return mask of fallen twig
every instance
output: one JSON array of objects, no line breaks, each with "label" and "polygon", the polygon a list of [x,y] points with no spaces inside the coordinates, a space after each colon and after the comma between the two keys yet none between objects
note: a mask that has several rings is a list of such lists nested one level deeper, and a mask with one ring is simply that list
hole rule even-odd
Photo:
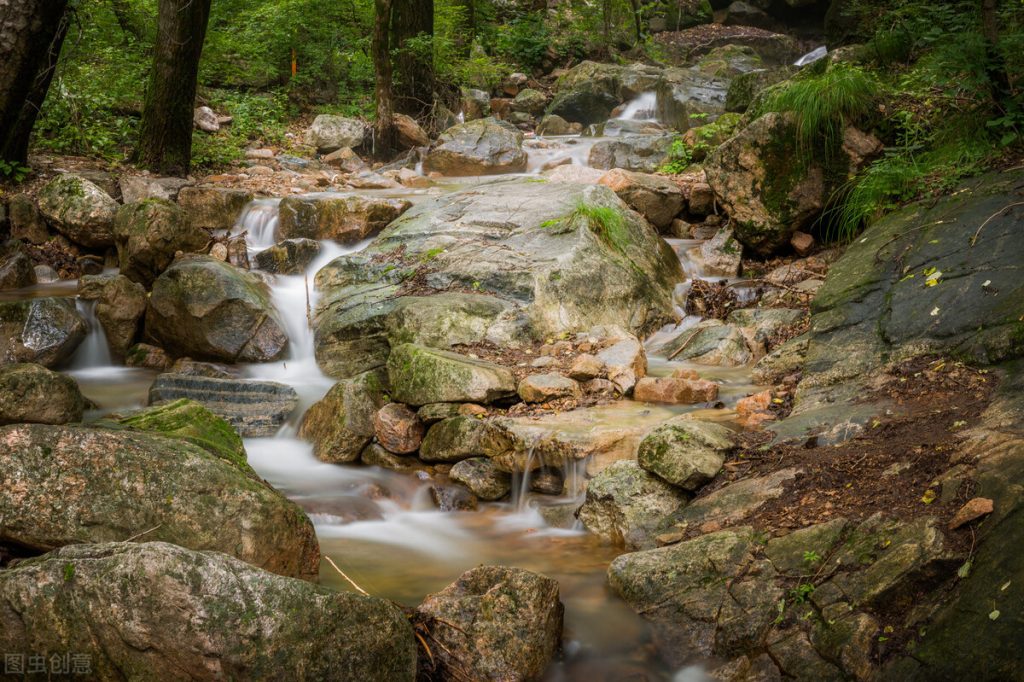
[{"label": "fallen twig", "polygon": [[360,593],[366,596],[370,596],[368,592],[367,592],[356,583],[346,574],[345,574],[329,556],[323,555],[325,560],[350,584]]}]

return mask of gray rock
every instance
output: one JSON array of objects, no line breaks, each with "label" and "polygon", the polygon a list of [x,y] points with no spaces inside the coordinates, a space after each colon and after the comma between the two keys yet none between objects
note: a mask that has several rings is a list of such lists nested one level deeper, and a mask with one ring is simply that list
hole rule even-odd
[{"label": "gray rock", "polygon": [[179,206],[184,210],[195,227],[213,230],[227,230],[233,227],[246,205],[254,199],[254,195],[249,191],[240,189],[209,186],[190,186],[181,189],[178,196]]},{"label": "gray rock", "polygon": [[653,430],[640,444],[637,459],[639,465],[667,482],[689,491],[696,491],[715,477],[723,466],[726,454],[735,447],[735,437],[729,429],[719,424],[686,419],[676,419]]},{"label": "gray rock", "polygon": [[691,361],[700,364],[720,366],[737,366],[747,364],[753,360],[754,356],[740,330],[736,327],[724,324],[718,320],[706,320],[695,327],[684,331],[661,348],[661,352],[670,355],[674,355],[674,359]]},{"label": "gray rock", "polygon": [[256,265],[262,270],[276,274],[293,275],[302,274],[320,252],[320,242],[310,239],[300,238],[298,239],[287,239],[257,254],[255,258]]},{"label": "gray rock", "polygon": [[740,273],[742,265],[742,245],[734,239],[732,231],[728,229],[720,229],[712,238],[703,242],[700,246],[690,250],[688,254],[698,267],[701,273],[708,276],[737,277]]},{"label": "gray rock", "polygon": [[517,391],[520,398],[526,403],[541,403],[562,398],[574,398],[578,399],[583,395],[578,383],[574,380],[555,373],[531,375],[525,378],[519,383]]},{"label": "gray rock", "polygon": [[615,168],[650,173],[658,171],[669,159],[669,151],[675,136],[666,134],[659,135],[626,135],[616,139],[597,142],[591,149],[589,156],[589,165],[594,168],[608,170]]},{"label": "gray rock", "polygon": [[158,199],[176,201],[181,189],[192,184],[189,180],[181,178],[144,175],[127,175],[120,178],[119,183],[122,196],[122,202],[126,205],[150,199]]},{"label": "gray rock", "polygon": [[393,349],[387,363],[388,374],[393,396],[397,401],[416,406],[444,402],[470,402],[486,404],[515,395],[516,387],[514,377],[508,369],[485,361],[473,359],[456,353],[429,348],[412,344],[403,344]]},{"label": "gray rock", "polygon": [[344,244],[353,244],[377,234],[412,206],[407,200],[353,195],[341,196],[326,194],[300,197],[289,197],[282,200],[279,207],[279,235],[285,239],[304,238],[322,240],[329,239]]},{"label": "gray rock", "polygon": [[125,205],[118,210],[113,227],[114,240],[117,247],[121,274],[148,287],[173,261],[177,252],[194,253],[205,250],[210,241],[210,235],[204,230],[193,225],[184,210],[168,200],[152,199],[138,203]]},{"label": "gray rock", "polygon": [[219,131],[221,126],[217,114],[209,106],[201,106],[194,109],[193,124],[198,130],[209,133],[215,133]]},{"label": "gray rock", "polygon": [[294,388],[276,382],[194,376],[168,373],[159,375],[150,388],[149,399],[151,404],[185,398],[195,401],[230,423],[245,437],[270,437],[276,434],[299,402]]},{"label": "gray rock", "polygon": [[365,126],[363,122],[357,119],[334,115],[322,114],[317,116],[306,133],[306,142],[322,153],[328,153],[344,147],[354,148],[360,146],[363,142],[365,134]]},{"label": "gray rock", "polygon": [[486,454],[488,440],[492,434],[492,430],[487,422],[470,416],[457,416],[437,422],[429,428],[421,446],[419,456],[424,462],[454,462]]},{"label": "gray rock", "polygon": [[62,424],[81,421],[85,405],[85,401],[74,379],[47,369],[38,364],[0,364],[0,425],[18,423]]},{"label": "gray rock", "polygon": [[102,327],[110,350],[118,357],[124,357],[138,334],[141,319],[145,312],[148,297],[145,288],[140,284],[132,281],[123,275],[94,275],[84,276],[79,279],[79,297],[83,300],[96,302],[94,311],[96,319]]},{"label": "gray rock", "polygon": [[468,176],[520,172],[526,169],[527,155],[522,149],[523,134],[512,126],[492,118],[485,118],[456,125],[442,133],[423,161],[426,172],[438,172],[447,176]]},{"label": "gray rock", "polygon": [[308,409],[299,430],[299,436],[313,443],[315,456],[322,461],[333,463],[344,463],[356,461],[375,434],[373,415],[387,403],[387,377],[384,371],[376,369],[336,383],[326,396]]},{"label": "gray rock", "polygon": [[0,302],[0,364],[11,363],[37,363],[50,368],[58,366],[68,360],[86,336],[88,326],[70,298],[34,298],[26,300],[11,302]]},{"label": "gray rock", "polygon": [[603,364],[607,378],[612,381],[623,395],[627,395],[633,388],[639,379],[643,378],[646,374],[647,366],[646,354],[643,345],[637,338],[627,334],[619,340],[598,352],[597,359]]},{"label": "gray rock", "polygon": [[8,206],[11,238],[38,245],[45,243],[50,237],[46,222],[33,199],[28,194],[16,194],[10,198]]},{"label": "gray rock", "polygon": [[105,247],[113,244],[112,224],[119,204],[102,189],[88,180],[71,174],[62,174],[52,180],[40,190],[38,198],[40,212],[54,228],[76,243],[89,247]]},{"label": "gray rock", "polygon": [[19,241],[12,240],[0,245],[0,290],[17,289],[30,286],[36,283],[36,275],[33,262]]},{"label": "gray rock", "polygon": [[498,500],[508,495],[511,489],[511,475],[499,470],[491,459],[484,457],[476,457],[463,460],[456,463],[449,473],[450,478],[454,481],[464,484],[480,499],[488,501]]}]

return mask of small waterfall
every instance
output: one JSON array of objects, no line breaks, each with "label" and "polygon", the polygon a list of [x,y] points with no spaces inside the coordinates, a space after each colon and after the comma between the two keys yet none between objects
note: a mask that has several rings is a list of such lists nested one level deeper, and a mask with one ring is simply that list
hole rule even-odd
[{"label": "small waterfall", "polygon": [[250,248],[260,250],[274,245],[277,241],[277,234],[279,222],[279,209],[280,199],[258,199],[249,203],[243,210],[232,230],[232,234],[238,234],[247,233],[246,241]]},{"label": "small waterfall", "polygon": [[86,338],[78,348],[71,360],[70,370],[83,370],[113,366],[113,362],[104,330],[95,315],[96,300],[88,301],[78,298],[76,302],[76,308],[86,321],[88,329]]},{"label": "small waterfall", "polygon": [[526,508],[530,487],[530,482],[533,469],[535,445],[533,443],[527,451],[522,472],[517,472],[513,475],[512,498],[512,503],[516,511],[523,512]]},{"label": "small waterfall", "polygon": [[618,117],[622,120],[655,121],[656,101],[656,92],[644,92],[626,104],[625,108]]},{"label": "small waterfall", "polygon": [[798,67],[802,67],[815,62],[827,56],[828,51],[826,46],[821,46],[804,55],[793,64]]}]

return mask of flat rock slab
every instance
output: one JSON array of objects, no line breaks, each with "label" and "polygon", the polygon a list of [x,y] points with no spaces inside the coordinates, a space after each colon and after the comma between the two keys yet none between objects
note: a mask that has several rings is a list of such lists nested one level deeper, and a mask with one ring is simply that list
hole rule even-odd
[{"label": "flat rock slab", "polygon": [[149,397],[150,404],[187,398],[199,403],[234,426],[243,437],[270,437],[276,434],[298,403],[298,395],[292,387],[275,382],[191,376],[179,374],[160,374],[150,388]]}]

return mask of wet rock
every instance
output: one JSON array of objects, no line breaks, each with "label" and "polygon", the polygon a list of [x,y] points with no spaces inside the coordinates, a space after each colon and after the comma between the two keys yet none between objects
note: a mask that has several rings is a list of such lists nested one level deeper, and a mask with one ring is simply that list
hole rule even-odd
[{"label": "wet rock", "polygon": [[86,402],[73,378],[49,370],[39,364],[0,364],[0,424],[27,423],[51,424],[56,425],[81,421]]},{"label": "wet rock", "polygon": [[646,470],[655,474],[667,482],[689,491],[696,491],[715,477],[722,468],[726,456],[735,446],[735,438],[730,430],[718,424],[685,419],[677,419],[655,429],[641,442],[637,457],[638,464]]},{"label": "wet rock", "polygon": [[326,155],[322,158],[322,162],[345,173],[356,173],[367,169],[366,163],[350,148],[344,147]]},{"label": "wet rock", "polygon": [[561,470],[555,468],[543,467],[534,471],[529,473],[529,487],[531,492],[547,495],[558,496],[562,495],[565,490],[565,477]]},{"label": "wet rock", "polygon": [[739,327],[749,329],[754,342],[763,345],[767,345],[781,333],[790,328],[796,327],[806,316],[806,312],[799,309],[775,308],[749,308],[732,311],[726,319],[727,323]]},{"label": "wet rock", "polygon": [[344,147],[354,148],[359,146],[363,143],[365,132],[365,126],[361,120],[335,115],[322,114],[317,116],[311,126],[306,132],[306,142],[316,148],[320,154],[328,153]]},{"label": "wet rock", "polygon": [[527,156],[522,148],[523,134],[514,127],[491,118],[485,118],[456,125],[442,133],[424,160],[424,172],[438,172],[446,176],[466,176],[521,172],[526,168]]},{"label": "wet rock", "polygon": [[384,371],[374,370],[339,382],[333,386],[326,396],[308,409],[298,432],[299,436],[313,443],[315,456],[322,461],[333,463],[355,462],[375,434],[373,419],[375,413],[387,403],[387,380]]},{"label": "wet rock", "polygon": [[434,484],[429,489],[431,500],[438,509],[443,512],[464,511],[475,511],[478,507],[478,501],[474,494],[461,486]]},{"label": "wet rock", "polygon": [[543,175],[549,182],[556,183],[572,183],[579,184],[596,185],[604,175],[604,171],[586,166],[573,164],[562,164],[552,169],[544,171]]},{"label": "wet rock", "polygon": [[669,152],[675,135],[661,134],[663,135],[626,135],[616,139],[597,142],[591,149],[589,156],[589,164],[592,168],[607,170],[616,168],[647,173],[655,173],[669,160]]},{"label": "wet rock", "polygon": [[30,286],[36,283],[36,275],[33,262],[19,241],[12,240],[0,245],[0,290],[17,289]]},{"label": "wet rock", "polygon": [[579,123],[571,123],[557,114],[550,114],[543,117],[537,127],[536,131],[538,135],[542,135],[556,136],[578,134],[582,132],[583,125]]},{"label": "wet rock", "polygon": [[637,381],[646,376],[647,366],[646,354],[641,342],[637,339],[628,334],[611,345],[599,351],[596,357],[603,363],[608,380],[613,382],[623,395],[630,394]]},{"label": "wet rock", "polygon": [[400,403],[389,403],[376,412],[373,417],[374,429],[377,440],[389,451],[399,454],[409,454],[418,450],[425,434],[425,428],[415,412],[405,405]]},{"label": "wet rock", "polygon": [[8,206],[11,238],[38,245],[45,243],[50,237],[46,222],[33,199],[28,194],[16,194],[10,198]]},{"label": "wet rock", "polygon": [[419,457],[425,462],[454,462],[476,456],[486,454],[487,439],[491,437],[491,428],[487,422],[471,416],[456,416],[439,421],[430,427],[421,445]]},{"label": "wet rock", "polygon": [[113,244],[112,224],[119,204],[102,189],[88,180],[71,174],[62,174],[52,180],[40,190],[38,197],[39,210],[50,224],[74,243],[90,247],[105,247]]},{"label": "wet rock", "polygon": [[603,175],[599,183],[610,188],[632,208],[644,216],[661,231],[668,227],[684,206],[685,200],[681,188],[671,181],[661,176],[633,172],[620,169],[614,169]]},{"label": "wet rock", "polygon": [[149,389],[150,404],[183,399],[193,400],[228,422],[244,437],[269,437],[275,435],[298,403],[298,397],[294,389],[287,385],[268,381],[217,378],[172,374],[160,374]]},{"label": "wet rock", "polygon": [[34,298],[22,301],[0,302],[0,364],[13,363],[37,363],[50,368],[60,365],[69,359],[86,336],[87,324],[70,298]]},{"label": "wet rock", "polygon": [[398,141],[401,147],[408,148],[425,147],[430,145],[430,138],[420,125],[411,117],[399,113],[394,115],[393,119],[398,135]]},{"label": "wet rock", "polygon": [[421,466],[421,462],[416,457],[410,456],[401,456],[390,452],[377,443],[371,443],[364,448],[360,455],[360,459],[366,466],[376,466],[381,468],[403,472],[409,472]]},{"label": "wet rock", "polygon": [[714,402],[718,396],[719,386],[716,382],[700,379],[692,379],[669,377],[645,377],[638,382],[634,390],[633,399],[637,401],[672,404],[692,404]]},{"label": "wet rock", "polygon": [[74,543],[120,541],[145,531],[147,540],[173,542],[192,549],[208,549],[225,552],[255,565],[283,575],[315,579],[320,555],[312,525],[298,507],[251,473],[187,441],[143,432],[64,426],[18,425],[0,428],[0,440],[6,445],[6,456],[0,460],[0,472],[6,480],[24,480],[26,488],[0,489],[0,508],[5,509],[4,540],[42,551]]},{"label": "wet rock", "polygon": [[185,211],[175,204],[167,200],[152,199],[137,203],[124,205],[118,210],[113,227],[113,233],[118,252],[119,265],[121,274],[148,287],[173,261],[177,252],[192,253],[203,251],[210,241],[210,235],[204,230],[194,226]]},{"label": "wet rock", "polygon": [[91,674],[100,680],[123,676],[125,671],[149,679],[255,679],[273,677],[323,679],[339,675],[355,680],[414,680],[416,675],[416,644],[411,627],[399,608],[384,600],[332,590],[303,581],[274,575],[217,552],[196,552],[163,542],[117,543],[66,547],[0,574],[0,600],[12,607],[0,616],[0,646],[9,651],[73,651],[87,656]]},{"label": "wet rock", "polygon": [[461,409],[463,404],[457,403],[434,403],[420,407],[417,414],[421,421],[428,426],[444,419],[458,416],[462,414]]},{"label": "wet rock", "polygon": [[281,201],[279,210],[280,220],[278,231],[283,239],[303,238],[323,240],[328,239],[344,244],[352,244],[375,235],[409,208],[411,204],[407,200],[352,195],[341,197],[325,195],[319,196],[288,197]]},{"label": "wet rock", "polygon": [[287,343],[287,336],[272,305],[266,285],[257,276],[207,256],[194,256],[177,261],[155,280],[149,301],[145,324],[146,332],[167,349],[181,355],[234,362],[265,362],[281,357]]},{"label": "wet rock", "polygon": [[149,199],[156,199],[176,201],[181,189],[192,184],[189,180],[181,178],[144,175],[125,175],[120,178],[119,183],[123,205],[131,204]]},{"label": "wet rock", "polygon": [[399,401],[417,406],[441,402],[472,402],[486,404],[513,396],[516,390],[514,377],[508,369],[494,364],[455,353],[412,344],[402,344],[392,350],[387,362],[388,375],[394,398]]},{"label": "wet rock", "polygon": [[456,463],[449,473],[450,478],[454,481],[464,484],[481,500],[490,501],[501,499],[510,493],[511,487],[511,475],[499,470],[491,459],[484,457],[476,457],[462,460]]},{"label": "wet rock", "polygon": [[730,83],[726,97],[725,108],[727,112],[743,113],[747,111],[757,96],[767,88],[790,78],[796,73],[797,69],[790,66],[782,66],[755,70],[744,74],[737,75]]},{"label": "wet rock", "polygon": [[689,252],[690,256],[700,269],[703,274],[711,276],[736,277],[740,274],[742,263],[742,245],[735,239],[731,230],[721,229],[713,237]]},{"label": "wet rock", "polygon": [[119,275],[89,275],[80,278],[78,292],[81,299],[89,301],[96,301],[95,315],[104,332],[110,350],[118,357],[124,357],[127,353],[138,333],[141,319],[146,310],[147,294],[144,287],[125,276]]},{"label": "wet rock", "polygon": [[529,403],[541,403],[562,398],[580,398],[582,394],[579,384],[574,380],[555,373],[529,375],[518,384],[518,395],[523,401]]},{"label": "wet rock", "polygon": [[721,366],[737,366],[746,364],[752,361],[754,357],[741,331],[736,327],[724,324],[718,320],[706,320],[695,327],[684,331],[674,339],[669,342],[660,350],[678,360],[688,360],[699,364]]},{"label": "wet rock", "polygon": [[233,227],[245,207],[254,197],[250,191],[238,189],[208,186],[183,187],[178,194],[178,205],[184,210],[195,227],[210,230],[227,230]]},{"label": "wet rock", "polygon": [[258,253],[255,258],[256,266],[262,270],[276,274],[293,275],[302,274],[320,252],[320,244],[316,240],[301,238],[297,239],[287,239]]},{"label": "wet rock", "polygon": [[522,569],[491,566],[482,566],[466,572],[454,583],[441,592],[429,595],[417,609],[417,617],[430,634],[430,639],[439,643],[435,673],[444,678],[464,675],[471,679],[522,681],[538,679],[544,674],[559,648],[561,639],[564,607],[560,603],[558,581]]},{"label": "wet rock", "polygon": [[635,549],[655,546],[654,534],[662,519],[686,504],[687,500],[685,493],[645,470],[635,461],[623,460],[611,464],[589,482],[585,501],[578,514],[578,518],[589,531],[606,541],[623,545],[628,549]]},{"label": "wet rock", "polygon": [[125,360],[125,364],[130,367],[142,368],[163,371],[170,367],[173,363],[173,359],[161,348],[145,343],[139,343],[130,347],[126,353]]}]

